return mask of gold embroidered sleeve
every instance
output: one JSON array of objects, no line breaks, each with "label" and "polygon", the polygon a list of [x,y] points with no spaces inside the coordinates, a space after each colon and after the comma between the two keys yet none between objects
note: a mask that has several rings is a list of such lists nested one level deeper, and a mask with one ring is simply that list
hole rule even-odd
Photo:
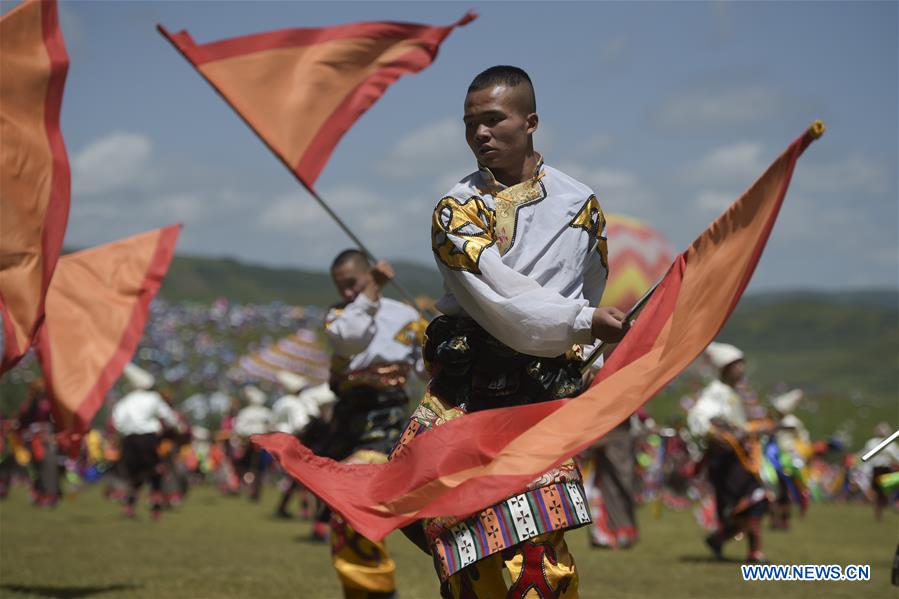
[{"label": "gold embroidered sleeve", "polygon": [[411,321],[401,328],[394,337],[394,340],[402,344],[410,346],[417,345],[422,345],[424,340],[424,332],[429,322],[421,318],[419,318]]},{"label": "gold embroidered sleeve", "polygon": [[325,328],[329,330],[332,328],[333,322],[341,316],[344,310],[344,307],[335,307],[330,309],[326,315],[325,322]]},{"label": "gold embroidered sleeve", "polygon": [[595,242],[597,250],[600,254],[601,261],[604,267],[608,270],[608,252],[607,239],[602,234],[604,231],[606,223],[602,209],[595,195],[591,195],[584,204],[570,224],[571,227],[583,229],[588,233],[591,245]]},{"label": "gold embroidered sleeve", "polygon": [[435,254],[442,263],[451,269],[480,274],[479,261],[482,252],[494,243],[495,214],[487,207],[482,198],[474,196],[463,203],[452,197],[444,197],[435,208],[432,221],[432,248]]}]

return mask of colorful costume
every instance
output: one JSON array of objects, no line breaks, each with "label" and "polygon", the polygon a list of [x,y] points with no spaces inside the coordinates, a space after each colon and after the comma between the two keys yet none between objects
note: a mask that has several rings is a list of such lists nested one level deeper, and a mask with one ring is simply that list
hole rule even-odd
[{"label": "colorful costume", "polygon": [[771,404],[780,416],[778,423],[779,430],[766,446],[766,453],[777,474],[777,483],[776,500],[771,504],[772,520],[772,528],[788,530],[791,516],[791,502],[800,506],[800,515],[804,515],[809,502],[809,493],[805,479],[806,462],[811,455],[812,450],[809,433],[803,423],[794,413],[803,395],[801,390],[796,389],[772,399]]},{"label": "colorful costume", "polygon": [[[432,225],[432,246],[448,293],[436,305],[445,314],[431,322],[426,333],[425,361],[432,378],[423,401],[412,416],[393,455],[398,454],[412,438],[448,421],[474,411],[574,396],[581,390],[580,362],[583,345],[592,343],[591,322],[607,278],[607,256],[603,213],[591,189],[539,161],[532,178],[508,188],[501,183],[484,167],[459,182],[435,207]],[[519,493],[466,518],[433,518],[422,523],[445,597],[523,597],[528,589],[539,588],[542,597],[577,597],[577,572],[561,533],[591,522],[581,476],[572,460],[536,479]],[[511,588],[503,582],[502,567],[512,574]]]},{"label": "colorful costume", "polygon": [[[421,328],[417,311],[407,305],[388,298],[372,300],[361,292],[354,301],[332,308],[325,317],[325,332],[333,348],[331,387],[338,397],[331,421],[331,430],[315,452],[348,463],[376,463],[386,461],[388,453],[398,440],[405,417],[408,400],[405,386],[419,361],[418,351]],[[347,598],[391,597],[395,591],[395,565],[383,542],[373,542],[356,533],[337,513],[331,516],[331,537],[332,559]]]},{"label": "colorful costume", "polygon": [[638,540],[638,533],[635,510],[636,506],[635,494],[637,482],[634,439],[631,430],[631,423],[629,418],[604,436],[591,450],[594,468],[588,490],[593,523],[590,539],[592,546],[596,547],[622,549],[632,546]]},{"label": "colorful costume", "polygon": [[249,442],[249,436],[268,433],[271,429],[272,421],[272,410],[265,405],[267,399],[265,393],[253,385],[246,385],[242,390],[249,403],[237,413],[234,422],[234,433],[239,440],[240,458],[236,460],[236,465],[240,479],[250,488],[250,499],[257,502],[260,498],[262,483],[262,475],[267,464],[265,460],[263,451],[257,446]]},{"label": "colorful costume", "polygon": [[149,481],[151,488],[151,512],[154,518],[159,516],[162,505],[161,476],[159,468],[160,458],[157,450],[164,425],[173,429],[178,427],[179,423],[175,414],[159,393],[151,390],[155,382],[154,378],[148,373],[131,364],[126,364],[124,375],[134,389],[117,402],[112,413],[112,419],[115,429],[122,438],[122,454],[121,459],[129,483],[125,511],[127,515],[133,515],[138,491],[145,481]]},{"label": "colorful costume", "polygon": [[51,400],[42,392],[23,405],[19,415],[19,424],[22,439],[27,445],[31,453],[32,481],[32,500],[35,505],[51,507],[61,498],[59,449],[56,442]]},{"label": "colorful costume", "polygon": [[[759,478],[759,469],[761,461],[761,448],[753,435],[747,435],[750,430],[740,397],[733,388],[717,379],[708,385],[688,414],[688,423],[691,433],[706,446],[704,461],[710,482],[714,488],[716,509],[718,521],[718,531],[709,542],[716,554],[720,554],[720,544],[742,530],[744,517],[757,518],[764,514],[768,505],[767,494]],[[750,547],[750,555],[758,551]]]}]

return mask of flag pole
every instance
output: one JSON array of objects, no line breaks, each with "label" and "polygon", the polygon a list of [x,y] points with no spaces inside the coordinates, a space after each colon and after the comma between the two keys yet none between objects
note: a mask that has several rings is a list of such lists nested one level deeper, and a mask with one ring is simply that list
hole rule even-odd
[{"label": "flag pole", "polygon": [[[631,321],[635,318],[637,313],[644,307],[662,280],[661,277],[632,307],[628,312],[624,319],[625,327],[629,327]],[[826,126],[822,120],[816,120],[808,127],[805,139],[805,143],[800,150],[800,153],[813,141],[821,137],[826,130]],[[607,347],[614,344],[607,343],[600,341],[581,366],[581,373],[586,374],[594,362],[603,354]]]},{"label": "flag pole", "polygon": [[[625,327],[629,327],[631,322],[648,301],[662,280],[661,277],[657,282],[650,287],[635,303],[626,314],[623,322]],[[608,347],[614,345],[614,343],[608,343],[600,341],[580,367],[582,375],[587,373],[595,362],[604,352]]]},{"label": "flag pole", "polygon": [[[297,177],[311,195],[332,218],[336,223],[351,239],[366,256],[373,262],[377,262],[374,256],[362,242],[333,210],[324,201],[315,190],[308,186],[298,177]],[[424,320],[429,320],[424,313],[418,306],[411,294],[393,277],[389,282],[393,285],[406,301],[410,305],[417,310],[419,314]]]},{"label": "flag pole", "polygon": [[[206,82],[237,115],[244,123],[312,196],[326,212],[368,258],[371,262],[376,262],[374,256],[361,241],[326,203],[313,188],[294,169],[249,122],[240,111],[236,109],[225,95],[194,63],[168,30],[162,24],[157,24],[157,30],[182,56]],[[389,282],[394,286],[409,305],[415,309],[423,320],[430,320],[429,315],[419,308],[412,295],[393,278]]]}]

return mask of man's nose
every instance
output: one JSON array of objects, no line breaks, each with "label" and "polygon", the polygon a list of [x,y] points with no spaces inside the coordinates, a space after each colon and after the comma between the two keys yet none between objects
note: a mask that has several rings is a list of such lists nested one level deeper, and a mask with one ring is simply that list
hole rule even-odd
[{"label": "man's nose", "polygon": [[479,125],[475,132],[475,139],[480,142],[485,142],[489,140],[491,136],[489,128],[485,125]]}]

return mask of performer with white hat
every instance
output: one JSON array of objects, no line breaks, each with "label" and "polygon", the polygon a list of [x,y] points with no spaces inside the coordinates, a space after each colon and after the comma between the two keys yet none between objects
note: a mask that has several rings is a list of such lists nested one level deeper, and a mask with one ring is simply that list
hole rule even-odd
[{"label": "performer with white hat", "polygon": [[[889,504],[888,494],[881,481],[881,477],[891,474],[899,469],[899,443],[894,442],[887,445],[865,462],[859,466],[871,482],[870,485],[874,495],[875,519],[880,522],[884,510]],[[892,430],[888,423],[882,422],[876,425],[874,429],[874,436],[868,440],[859,455],[864,455],[876,448],[891,435]]]},{"label": "performer with white hat", "polygon": [[[294,435],[300,438],[303,431],[309,424],[313,416],[307,405],[298,395],[310,382],[304,377],[292,372],[281,370],[276,375],[278,381],[287,393],[276,400],[272,407],[273,430]],[[291,518],[292,516],[286,507],[294,493],[303,487],[295,480],[290,478],[288,485],[284,490],[275,513],[278,518]]]},{"label": "performer with white hat", "polygon": [[158,446],[161,434],[165,428],[177,429],[180,425],[175,413],[158,392],[154,391],[155,379],[150,373],[129,362],[122,373],[132,390],[117,402],[112,412],[113,426],[121,437],[122,461],[128,480],[128,490],[124,512],[127,517],[134,517],[137,494],[145,481],[149,481],[151,488],[151,515],[155,521],[160,517],[162,505],[161,478],[159,464]]},{"label": "performer with white hat", "polygon": [[243,452],[241,458],[237,463],[243,481],[250,489],[250,499],[257,502],[260,498],[261,482],[261,477],[264,465],[262,458],[262,450],[248,441],[251,435],[270,433],[272,422],[272,410],[266,407],[266,394],[255,385],[247,385],[242,388],[242,392],[248,404],[237,413],[234,423],[234,432],[240,441]]},{"label": "performer with white hat", "polygon": [[715,493],[718,529],[706,538],[706,542],[720,560],[725,542],[742,532],[746,534],[749,543],[747,562],[754,563],[764,562],[765,558],[761,550],[761,519],[768,507],[767,495],[759,478],[761,450],[753,434],[753,427],[748,423],[742,400],[735,389],[745,376],[744,353],[733,345],[712,342],[706,350],[706,355],[717,371],[719,377],[706,387],[688,414],[688,425],[692,434],[706,445],[704,464]]},{"label": "performer with white hat", "polygon": [[772,529],[788,530],[791,516],[791,502],[798,501],[800,508],[800,517],[804,515],[809,502],[808,493],[802,482],[802,472],[806,462],[811,453],[811,447],[809,433],[805,426],[795,413],[804,395],[802,389],[794,389],[772,398],[771,403],[777,419],[778,431],[774,438],[779,454],[775,465],[778,475],[777,498],[771,505]]}]

